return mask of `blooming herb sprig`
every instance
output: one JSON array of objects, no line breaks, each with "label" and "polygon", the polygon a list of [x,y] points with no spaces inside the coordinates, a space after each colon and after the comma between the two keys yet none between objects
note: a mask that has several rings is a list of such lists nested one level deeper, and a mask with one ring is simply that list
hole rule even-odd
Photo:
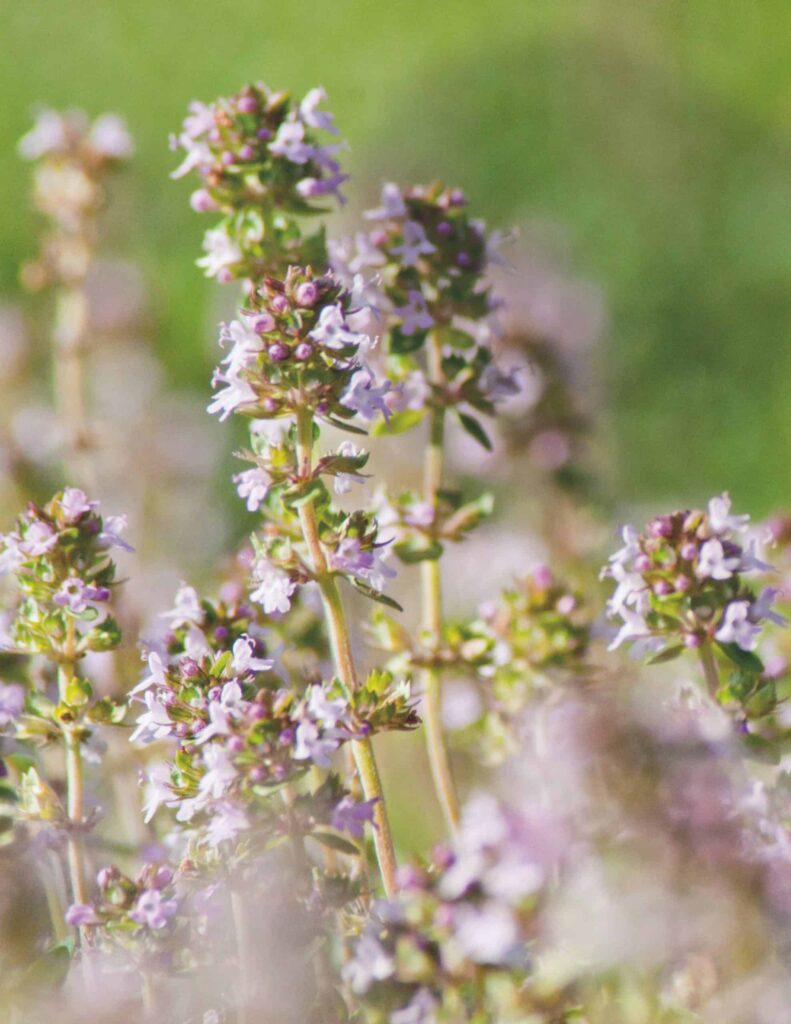
[{"label": "blooming herb sprig", "polygon": [[562,827],[550,817],[524,816],[488,795],[477,794],[466,807],[455,846],[437,848],[430,864],[404,868],[398,899],[378,904],[355,946],[353,956],[343,970],[348,986],[373,1019],[399,1023],[488,1018],[546,1020],[540,1012],[561,997],[562,992],[537,986],[531,978],[529,947],[540,931],[541,912],[549,879],[562,863],[566,851]]},{"label": "blooming herb sprig", "polygon": [[763,622],[781,619],[771,608],[777,590],[765,587],[758,596],[744,579],[747,574],[771,572],[771,567],[758,559],[754,542],[742,542],[750,517],[731,515],[731,499],[725,494],[710,500],[707,511],[697,510],[677,512],[652,519],[643,535],[626,526],[623,531],[624,545],[611,558],[602,574],[615,580],[616,589],[608,604],[609,615],[623,620],[610,649],[628,641],[638,655],[646,651],[679,654],[683,648],[696,649],[715,643],[723,652],[755,651]]},{"label": "blooming herb sprig", "polygon": [[64,809],[32,767],[22,780],[20,809],[24,817],[59,821],[67,830],[67,856],[73,902],[86,902],[86,880],[83,832],[92,824],[85,809],[83,777],[84,748],[92,735],[92,723],[119,723],[126,709],[109,698],[95,699],[91,684],[78,670],[87,653],[112,651],[120,642],[120,631],[109,610],[117,570],[109,552],[115,547],[131,550],[121,536],[126,526],[125,517],[101,517],[97,504],[76,488],[65,488],[42,507],[31,503],[14,531],[0,538],[0,568],[15,575],[20,597],[8,639],[17,653],[43,655],[57,672],[57,697],[31,687],[22,714],[17,710],[16,731],[18,738],[33,740],[40,744],[59,740],[64,748],[66,776],[66,805]]},{"label": "blooming herb sprig", "polygon": [[[764,697],[756,697],[756,681],[765,671],[756,650],[765,623],[786,624],[786,619],[772,608],[778,589],[766,585],[757,592],[745,576],[771,573],[773,568],[758,557],[756,539],[745,538],[750,517],[732,514],[730,497],[725,494],[711,499],[706,510],[683,511],[653,518],[642,535],[630,527],[623,528],[624,546],[612,556],[602,575],[613,579],[617,586],[608,604],[608,613],[622,621],[610,649],[629,643],[635,656],[653,654],[652,661],[668,661],[682,654],[685,649],[698,651],[711,695],[741,705],[739,718],[746,732],[750,705],[759,718],[775,709],[773,700],[767,706],[765,688],[759,685]],[[741,674],[722,690],[715,651]]]},{"label": "blooming herb sprig", "polygon": [[[365,215],[374,225],[371,231],[330,246],[333,267],[345,282],[364,295],[375,309],[380,322],[387,373],[398,387],[390,400],[395,414],[374,428],[377,433],[396,433],[411,429],[429,416],[428,442],[424,454],[424,485],[420,502],[407,495],[394,503],[393,519],[401,534],[396,551],[404,562],[421,562],[421,622],[427,645],[437,652],[442,644],[442,585],[440,565],[444,539],[457,540],[489,512],[490,498],[466,505],[448,489],[444,470],[446,414],[452,411],[463,429],[488,450],[492,444],[482,424],[470,411],[493,415],[498,403],[519,390],[515,373],[494,362],[491,344],[495,304],[486,280],[487,264],[498,261],[496,233],[487,237],[484,223],[469,217],[463,192],[436,184],[405,189],[389,182],[383,188],[381,206]],[[426,737],[435,786],[449,830],[455,830],[459,819],[458,799],[441,723],[440,680],[436,660],[420,674],[425,696]]]},{"label": "blooming herb sprig", "polygon": [[203,183],[190,199],[195,211],[224,214],[219,226],[207,231],[204,244],[206,254],[199,262],[207,275],[223,281],[248,280],[254,285],[264,274],[284,272],[290,263],[327,264],[323,230],[308,239],[301,234],[297,218],[327,211],[319,204],[329,197],[343,203],[340,187],[346,179],[336,158],[344,143],[319,139],[338,134],[331,114],[319,108],[327,96],[321,88],[312,89],[298,105],[284,92],[275,92],[262,83],[245,86],[238,94],[207,105],[194,101],[180,133],[172,138],[172,147],[184,150],[185,158],[172,177],[181,177],[196,171]]},{"label": "blooming herb sprig", "polygon": [[[417,186],[403,190],[389,182],[382,190],[382,206],[365,214],[375,224],[371,232],[358,234],[354,243],[347,240],[330,244],[333,266],[348,285],[374,275],[364,291],[381,318],[390,375],[404,385],[408,403],[392,425],[398,430],[413,427],[430,405],[456,409],[463,427],[485,446],[489,443],[484,430],[475,418],[458,408],[465,405],[491,415],[497,402],[519,389],[512,373],[501,369],[492,361],[490,321],[496,307],[484,277],[489,263],[500,261],[496,253],[498,234],[487,235],[483,222],[469,218],[464,192],[439,185]],[[421,350],[437,349],[428,359],[439,366],[428,368],[428,378],[418,390],[416,379],[427,371],[418,359]],[[408,395],[423,394],[423,404],[410,407]]]}]

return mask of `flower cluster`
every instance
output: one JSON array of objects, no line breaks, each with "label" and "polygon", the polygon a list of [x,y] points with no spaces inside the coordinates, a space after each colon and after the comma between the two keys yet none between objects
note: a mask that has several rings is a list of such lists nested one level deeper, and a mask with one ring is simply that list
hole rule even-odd
[{"label": "flower cluster", "polygon": [[[466,404],[482,412],[491,413],[497,403],[519,390],[513,372],[502,369],[493,362],[489,343],[493,329],[490,321],[496,305],[484,280],[488,264],[501,261],[496,252],[499,234],[487,235],[484,224],[467,216],[465,195],[458,189],[416,186],[403,191],[390,182],[382,190],[382,205],[365,216],[376,223],[372,231],[330,245],[333,268],[350,287],[354,282],[384,321],[390,375],[405,387],[404,412],[427,403],[444,408]],[[431,373],[431,386],[419,382],[423,371],[416,357],[431,335],[439,341],[442,382]],[[461,424],[486,445],[482,427],[468,414],[462,413]],[[412,426],[420,417],[403,415],[404,427]]]},{"label": "flower cluster", "polygon": [[315,276],[310,268],[291,266],[284,280],[267,277],[251,296],[250,303],[231,324],[223,327],[219,343],[231,346],[215,374],[215,384],[223,385],[208,409],[224,419],[234,411],[255,418],[275,418],[294,415],[299,409],[314,411],[321,418],[341,426],[355,415],[369,421],[389,412],[385,399],[390,383],[378,384],[372,372],[360,358],[368,339],[348,326],[351,298],[333,275]]},{"label": "flower cluster", "polygon": [[265,273],[285,272],[289,263],[326,263],[323,232],[304,240],[293,218],[323,211],[313,203],[328,197],[343,201],[339,187],[346,180],[336,156],[343,142],[319,142],[319,133],[338,135],[331,115],[320,108],[326,97],[323,88],[312,89],[298,105],[284,92],[274,92],[262,83],[247,85],[235,96],[220,99],[209,105],[194,101],[180,133],[172,138],[172,147],[183,150],[186,157],[172,176],[181,177],[195,170],[203,184],[191,197],[191,206],[198,212],[222,212],[221,225],[207,232],[204,244],[206,255],[199,262],[208,276],[224,281],[247,279],[255,282]]},{"label": "flower cluster", "polygon": [[104,204],[106,177],[133,154],[133,145],[123,120],[115,114],[102,114],[91,124],[81,111],[60,112],[45,108],[39,112],[34,127],[19,142],[19,153],[23,158],[36,162],[34,181],[34,202],[37,209],[51,224],[52,230],[44,236],[39,257],[23,269],[23,282],[33,290],[55,283],[72,283],[83,280],[90,263],[95,237],[95,217]]},{"label": "flower cluster", "polygon": [[623,531],[624,546],[611,557],[603,574],[615,580],[616,588],[608,604],[608,613],[622,621],[610,649],[629,641],[636,656],[646,652],[680,653],[683,647],[694,649],[713,643],[726,650],[754,651],[764,622],[786,623],[772,608],[776,590],[765,586],[757,596],[743,577],[750,573],[768,573],[772,568],[757,557],[755,540],[742,541],[750,517],[733,515],[728,494],[711,499],[707,510],[682,511],[653,518],[642,535],[627,525]]},{"label": "flower cluster", "polygon": [[[267,844],[297,826],[304,835],[329,826],[343,829],[349,824],[354,835],[361,835],[361,822],[370,819],[371,806],[355,804],[334,776],[312,793],[301,793],[289,816],[284,818],[281,805],[268,799],[284,785],[299,782],[311,766],[330,769],[334,754],[344,742],[386,725],[386,710],[366,707],[360,693],[354,707],[340,685],[309,684],[301,695],[292,687],[284,685],[271,658],[262,657],[262,642],[238,630],[244,619],[238,615],[234,624],[217,616],[216,606],[200,601],[193,589],[185,587],[179,592],[175,610],[168,614],[172,627],[166,660],[154,651],[148,657],[149,672],[132,691],[133,699],[145,705],[131,740],[143,743],[161,740],[175,741],[178,749],[172,762],[155,764],[147,776],[145,815],[149,821],[162,804],[176,809],[176,819],[193,827],[203,822],[200,840],[213,849],[254,825]],[[357,709],[367,711],[364,720]]]},{"label": "flower cluster", "polygon": [[453,849],[437,848],[430,865],[404,868],[398,899],[374,907],[373,920],[366,926],[344,971],[347,983],[368,1010],[381,1014],[373,1018],[395,1024],[413,1024],[468,1019],[545,1019],[531,1016],[551,994],[534,992],[529,981],[529,945],[537,934],[544,890],[566,854],[566,837],[560,822],[550,814],[527,814],[501,804],[489,794],[474,795],[465,808],[460,831]]},{"label": "flower cluster", "polygon": [[40,653],[58,658],[66,645],[70,648],[70,656],[80,658],[90,651],[106,651],[116,646],[120,639],[118,628],[109,611],[112,592],[115,582],[115,565],[109,553],[113,547],[132,550],[121,535],[127,526],[125,516],[110,516],[105,519],[98,513],[98,502],[89,500],[78,488],[65,488],[41,508],[31,502],[26,513],[19,519],[16,530],[0,537],[0,571],[14,573],[22,596],[11,631],[10,640],[19,652]]}]

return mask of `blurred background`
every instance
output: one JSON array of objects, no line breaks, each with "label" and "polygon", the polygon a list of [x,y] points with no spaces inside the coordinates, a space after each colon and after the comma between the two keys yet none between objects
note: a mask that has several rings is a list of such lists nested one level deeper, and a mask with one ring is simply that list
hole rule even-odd
[{"label": "blurred background", "polygon": [[[746,8],[714,0],[633,4],[604,0],[582,4],[544,0],[467,0],[430,4],[413,0],[286,4],[238,0],[231,6],[202,0],[170,5],[148,0],[102,4],[80,0],[48,0],[47,4],[7,4],[3,14],[0,143],[0,301],[18,301],[18,267],[32,252],[36,221],[28,200],[29,169],[14,151],[36,104],[118,111],[127,119],[138,150],[130,168],[114,184],[105,256],[116,248],[139,267],[147,300],[147,330],[170,386],[208,396],[218,314],[229,301],[193,267],[206,223],[188,207],[189,184],[167,179],[176,161],[166,145],[192,97],[208,100],[257,77],[300,94],[316,83],[324,84],[349,148],[353,208],[340,216],[340,228],[374,203],[381,180],[444,180],[465,187],[475,208],[494,226],[518,226],[521,236],[509,254],[531,283],[572,279],[587,297],[597,341],[594,363],[603,405],[596,424],[616,511],[637,504],[697,501],[725,488],[757,517],[787,501],[786,463],[791,444],[791,348],[791,7],[777,0]],[[578,308],[562,288],[555,290],[555,317]],[[508,290],[520,296],[517,276]]]}]

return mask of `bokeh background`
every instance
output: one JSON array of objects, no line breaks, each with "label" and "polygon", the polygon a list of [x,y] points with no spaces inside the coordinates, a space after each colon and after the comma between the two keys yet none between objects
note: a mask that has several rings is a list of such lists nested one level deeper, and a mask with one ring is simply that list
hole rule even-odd
[{"label": "bokeh background", "polygon": [[465,187],[477,209],[493,224],[520,226],[523,241],[544,246],[549,258],[600,290],[608,318],[596,365],[605,401],[598,428],[610,455],[610,487],[618,505],[697,500],[726,487],[756,516],[785,503],[791,434],[791,172],[791,7],[778,0],[747,6],[714,0],[656,3],[486,0],[302,3],[123,0],[106,5],[84,0],[47,0],[46,4],[4,4],[2,34],[0,148],[0,299],[16,294],[18,266],[30,253],[34,218],[27,201],[28,170],[14,150],[36,103],[118,111],[126,117],[139,148],[131,169],[116,187],[118,245],[141,266],[149,293],[153,341],[174,387],[208,392],[218,293],[192,266],[205,224],[187,208],[188,185],[167,180],[175,161],[166,144],[191,97],[208,99],[256,77],[300,92],[322,82],[347,139],[355,207],[370,205],[384,176],[404,182],[438,177]]}]

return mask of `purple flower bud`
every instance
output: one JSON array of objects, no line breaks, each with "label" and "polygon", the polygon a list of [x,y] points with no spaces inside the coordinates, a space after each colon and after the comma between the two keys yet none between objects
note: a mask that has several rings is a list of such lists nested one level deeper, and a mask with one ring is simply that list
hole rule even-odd
[{"label": "purple flower bud", "polygon": [[466,197],[463,191],[459,188],[451,190],[449,197],[450,205],[459,207],[466,204]]},{"label": "purple flower bud", "polygon": [[239,736],[231,736],[227,743],[227,748],[230,753],[237,754],[243,752],[245,745],[244,740]]},{"label": "purple flower bud", "polygon": [[450,236],[453,232],[453,227],[451,223],[447,221],[443,221],[438,224],[437,229],[438,234],[442,236],[446,237]]},{"label": "purple flower bud", "polygon": [[261,720],[267,717],[267,709],[258,704],[256,704],[251,708],[249,713],[251,718],[254,720]]},{"label": "purple flower bud", "polygon": [[233,275],[230,269],[226,268],[221,268],[218,272],[216,276],[217,280],[221,283],[225,284],[229,283],[234,280]]},{"label": "purple flower bud", "polygon": [[274,318],[267,311],[256,315],[252,322],[252,328],[256,333],[263,334],[271,332],[276,326]]},{"label": "purple flower bud", "polygon": [[468,253],[462,251],[457,255],[456,260],[457,264],[462,267],[469,267],[471,263],[471,259]]},{"label": "purple flower bud", "polygon": [[284,728],[280,734],[279,739],[280,745],[285,746],[292,745],[294,738],[294,730],[291,728]]},{"label": "purple flower bud", "polygon": [[221,160],[223,164],[227,165],[231,165],[235,163],[237,158],[235,154],[231,152],[226,150],[221,155]]},{"label": "purple flower bud", "polygon": [[276,764],[273,769],[272,773],[274,777],[277,781],[281,781],[288,775],[288,771],[285,765],[280,764]]},{"label": "purple flower bud", "polygon": [[369,722],[362,722],[359,727],[359,734],[362,736],[367,736],[371,734],[372,728]]},{"label": "purple flower bud", "polygon": [[184,722],[180,722],[175,725],[174,730],[177,737],[183,738],[187,736],[190,732],[190,728],[188,724]]},{"label": "purple flower bud", "polygon": [[92,906],[84,904],[75,903],[69,906],[65,913],[65,922],[72,927],[81,927],[86,925],[98,923],[98,919]]},{"label": "purple flower bud", "polygon": [[168,885],[172,882],[174,875],[173,870],[167,866],[163,865],[158,867],[153,880],[153,884],[155,888],[160,889]]},{"label": "purple flower bud", "polygon": [[286,346],[278,342],[269,347],[268,352],[269,358],[274,362],[279,362],[289,358],[290,351]]},{"label": "purple flower bud", "polygon": [[239,157],[242,161],[248,162],[254,160],[256,156],[256,150],[249,144],[245,144],[240,148]]},{"label": "purple flower bud", "polygon": [[302,342],[294,349],[294,354],[297,359],[301,361],[305,361],[309,359],[312,354],[313,349],[309,342]]},{"label": "purple flower bud", "polygon": [[257,138],[263,141],[268,140],[272,134],[271,130],[265,127],[261,127],[256,133]]},{"label": "purple flower bud", "polygon": [[437,870],[441,872],[446,870],[455,862],[455,857],[452,850],[446,844],[439,844],[432,850],[432,861]]},{"label": "purple flower bud", "polygon": [[207,189],[199,189],[192,193],[190,197],[190,204],[193,210],[198,213],[213,212],[218,208],[217,204]]},{"label": "purple flower bud", "polygon": [[212,127],[208,133],[208,138],[210,142],[215,144],[220,142],[221,138],[221,133],[217,127]]},{"label": "purple flower bud", "polygon": [[96,878],[97,884],[99,888],[104,890],[112,884],[115,874],[112,868],[106,867],[98,871]]},{"label": "purple flower bud", "polygon": [[218,686],[212,686],[208,691],[208,698],[213,701],[217,701],[221,698],[222,694],[222,687]]},{"label": "purple flower bud", "polygon": [[412,865],[403,865],[398,869],[397,876],[398,887],[401,889],[417,889],[421,888],[425,880],[424,874]]},{"label": "purple flower bud", "polygon": [[264,768],[260,766],[254,766],[249,773],[249,778],[254,784],[263,782],[266,777],[266,772]]},{"label": "purple flower bud", "polygon": [[652,520],[649,525],[649,531],[654,537],[663,538],[667,538],[671,536],[673,531],[672,523],[669,517],[665,516],[660,516]]},{"label": "purple flower bud", "polygon": [[531,576],[534,583],[539,589],[544,590],[549,589],[552,585],[554,581],[554,577],[551,569],[547,566],[542,564],[536,567],[532,572]]},{"label": "purple flower bud", "polygon": [[213,636],[215,640],[220,641],[227,639],[229,635],[229,628],[223,625],[215,627],[213,631]]},{"label": "purple flower bud", "polygon": [[262,405],[263,411],[270,414],[276,412],[278,408],[278,404],[276,400],[270,397],[263,400]]},{"label": "purple flower bud", "polygon": [[240,113],[249,114],[255,113],[257,109],[257,101],[252,95],[242,95],[238,101],[237,106]]},{"label": "purple flower bud", "polygon": [[180,659],[179,665],[179,669],[182,675],[186,678],[194,678],[200,675],[201,671],[199,665],[194,659],[187,657]]},{"label": "purple flower bud", "polygon": [[692,586],[692,581],[689,577],[682,574],[677,577],[674,582],[675,590],[680,593],[686,593]]},{"label": "purple flower bud", "polygon": [[690,649],[697,649],[702,645],[703,639],[699,634],[693,633],[689,633],[684,636],[684,646]]},{"label": "purple flower bud", "polygon": [[387,244],[388,238],[387,232],[383,229],[375,229],[370,236],[370,240],[373,246],[380,248],[385,246]]},{"label": "purple flower bud", "polygon": [[557,602],[556,609],[559,614],[566,616],[571,614],[577,606],[576,598],[570,594],[563,595]]},{"label": "purple flower bud", "polygon": [[286,297],[281,294],[276,294],[271,302],[271,305],[274,310],[279,313],[284,313],[289,311],[290,305]]},{"label": "purple flower bud", "polygon": [[296,299],[300,306],[305,307],[312,307],[318,299],[319,292],[315,283],[311,281],[305,281],[296,288]]},{"label": "purple flower bud", "polygon": [[666,596],[673,592],[673,586],[666,580],[658,580],[653,586],[653,592],[658,596]]},{"label": "purple flower bud", "polygon": [[682,559],[688,561],[693,561],[696,557],[698,553],[698,546],[692,542],[687,542],[680,548],[680,554]]},{"label": "purple flower bud", "polygon": [[651,559],[645,554],[641,554],[636,557],[634,563],[635,570],[638,572],[645,572],[651,567]]}]

